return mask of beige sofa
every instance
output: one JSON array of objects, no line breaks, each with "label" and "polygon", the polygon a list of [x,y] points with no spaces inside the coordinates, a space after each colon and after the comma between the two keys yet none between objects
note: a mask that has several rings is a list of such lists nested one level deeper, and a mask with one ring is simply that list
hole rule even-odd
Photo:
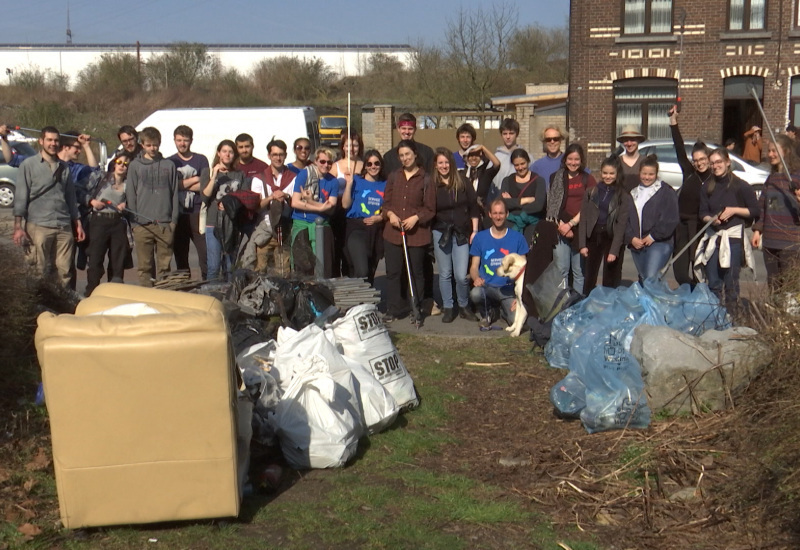
[{"label": "beige sofa", "polygon": [[[54,463],[61,519],[67,528],[237,516],[241,497],[237,480],[236,423],[236,387],[233,355],[221,302],[210,297],[110,283],[98,286],[90,297],[79,304],[75,315],[42,314],[38,320],[36,343],[51,426]],[[158,310],[158,314],[129,317],[92,314],[123,304],[140,302]]]}]

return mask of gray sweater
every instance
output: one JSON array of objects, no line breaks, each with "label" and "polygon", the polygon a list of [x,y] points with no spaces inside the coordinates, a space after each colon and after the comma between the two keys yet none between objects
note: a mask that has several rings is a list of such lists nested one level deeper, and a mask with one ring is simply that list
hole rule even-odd
[{"label": "gray sweater", "polygon": [[29,223],[52,229],[64,229],[72,227],[72,221],[79,218],[75,189],[67,166],[63,161],[58,161],[58,167],[55,173],[60,175],[57,183],[53,184],[55,177],[50,165],[40,154],[24,159],[19,169],[19,177],[13,209],[14,216],[22,217]]},{"label": "gray sweater", "polygon": [[178,199],[178,184],[177,171],[174,163],[164,158],[159,154],[156,160],[152,160],[139,155],[129,166],[126,190],[128,208],[141,216],[134,216],[134,222],[143,225],[150,223],[145,217],[158,223],[177,223],[179,214]]}]

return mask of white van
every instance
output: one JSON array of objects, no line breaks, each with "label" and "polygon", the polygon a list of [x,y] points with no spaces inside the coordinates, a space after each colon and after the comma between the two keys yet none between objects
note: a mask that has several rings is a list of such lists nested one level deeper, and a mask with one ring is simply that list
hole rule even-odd
[{"label": "white van", "polygon": [[234,140],[240,133],[247,133],[253,137],[255,146],[253,155],[268,163],[266,146],[273,137],[285,141],[289,149],[287,163],[294,160],[291,149],[295,138],[306,137],[311,141],[312,151],[320,144],[316,111],[311,107],[266,107],[262,108],[207,108],[165,109],[154,112],[136,126],[137,131],[150,126],[157,128],[161,132],[162,140],[160,151],[165,158],[177,153],[173,139],[173,131],[180,125],[188,125],[193,131],[192,151],[206,155],[211,163],[219,143],[225,139]]}]

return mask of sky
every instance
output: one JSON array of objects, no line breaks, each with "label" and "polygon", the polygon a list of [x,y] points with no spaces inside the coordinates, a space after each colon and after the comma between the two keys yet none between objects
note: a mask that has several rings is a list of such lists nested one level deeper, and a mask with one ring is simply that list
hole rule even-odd
[{"label": "sky", "polygon": [[[68,3],[73,43],[167,43],[182,41],[207,43],[252,44],[276,43],[295,44],[417,44],[421,42],[430,45],[442,42],[447,22],[462,7],[468,11],[474,6],[493,6],[491,2],[451,0],[375,0],[295,1],[285,0],[107,0],[33,0],[3,3],[0,27],[2,33],[1,44],[65,43]],[[500,0],[518,11],[518,26],[539,25],[546,27],[567,26],[569,0]]]}]

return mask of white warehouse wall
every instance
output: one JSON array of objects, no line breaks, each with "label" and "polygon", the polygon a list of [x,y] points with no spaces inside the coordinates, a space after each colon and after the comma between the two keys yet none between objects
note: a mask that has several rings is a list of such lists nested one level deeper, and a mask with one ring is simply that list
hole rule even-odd
[{"label": "white warehouse wall", "polygon": [[[219,59],[225,68],[235,68],[243,74],[249,73],[260,60],[283,56],[295,56],[301,58],[321,58],[339,77],[361,75],[371,54],[380,52],[396,58],[408,67],[411,61],[412,47],[405,45],[221,45],[208,44],[207,48],[209,54]],[[123,52],[136,55],[136,44],[74,45],[45,44],[41,45],[0,44],[0,78],[8,75],[9,68],[14,73],[35,67],[41,70],[68,76],[70,87],[75,86],[79,72],[90,64],[99,60],[103,53]],[[152,56],[163,54],[168,51],[170,44],[141,44],[140,49],[141,58],[144,63]]]}]

